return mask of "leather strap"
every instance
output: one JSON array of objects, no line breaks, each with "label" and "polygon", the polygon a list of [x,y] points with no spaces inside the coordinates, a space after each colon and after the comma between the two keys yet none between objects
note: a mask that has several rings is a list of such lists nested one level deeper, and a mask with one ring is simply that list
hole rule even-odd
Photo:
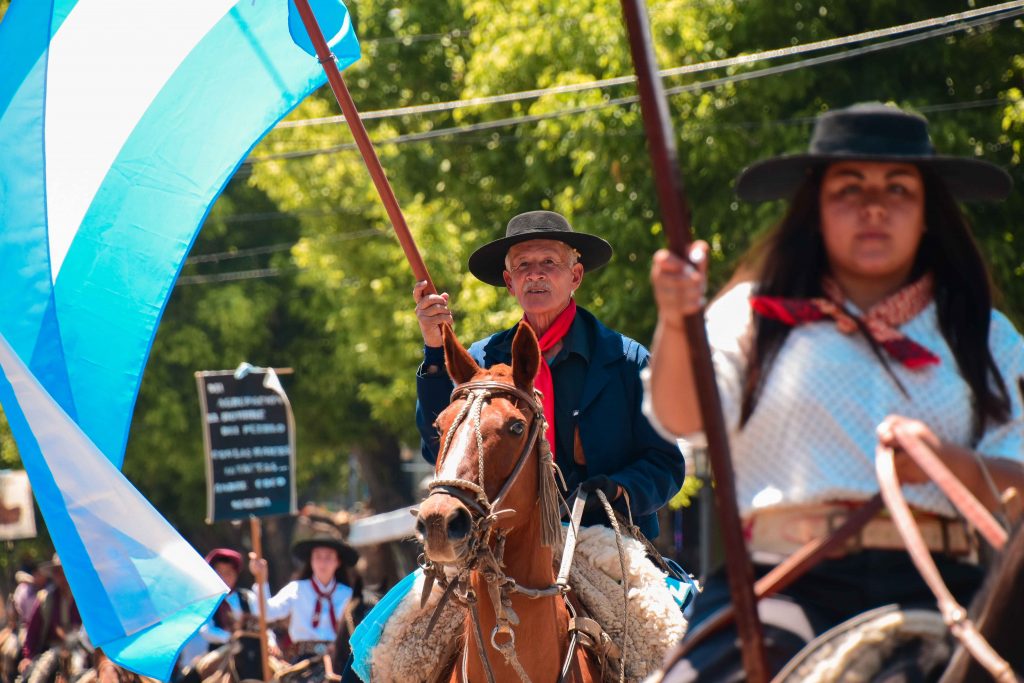
[{"label": "leather strap", "polygon": [[[945,585],[904,497],[895,470],[893,450],[879,447],[876,452],[876,471],[882,495],[905,542],[907,550],[923,579],[935,596],[944,621],[953,634],[998,683],[1020,683],[1010,666],[991,646],[968,617],[966,609],[958,603]],[[897,433],[898,443],[930,477],[934,472],[946,481],[959,482],[931,450],[915,436]],[[959,500],[952,501],[962,512],[971,509],[975,515],[974,504],[980,505],[975,497],[961,485],[950,488],[957,493]],[[997,549],[1002,550],[1005,540]]]},{"label": "leather strap", "polygon": [[579,532],[582,517],[588,493],[581,490],[577,494],[572,510],[569,524],[566,535],[560,567],[555,584],[564,588],[568,586],[569,576]]},{"label": "leather strap", "polygon": [[[876,494],[848,517],[845,521],[828,536],[810,541],[753,584],[756,601],[785,589],[815,566],[841,548],[867,524],[882,508],[883,504],[880,494]],[[667,654],[665,670],[672,663],[684,657],[705,639],[731,623],[735,617],[734,607],[730,604],[714,612]]]}]

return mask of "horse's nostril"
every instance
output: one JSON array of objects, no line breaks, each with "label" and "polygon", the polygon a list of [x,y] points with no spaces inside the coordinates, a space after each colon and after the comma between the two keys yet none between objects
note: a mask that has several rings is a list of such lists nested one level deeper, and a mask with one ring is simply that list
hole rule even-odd
[{"label": "horse's nostril", "polygon": [[448,538],[453,541],[459,540],[466,537],[469,533],[471,528],[471,519],[469,513],[465,508],[459,507],[449,514],[448,519],[447,530]]}]

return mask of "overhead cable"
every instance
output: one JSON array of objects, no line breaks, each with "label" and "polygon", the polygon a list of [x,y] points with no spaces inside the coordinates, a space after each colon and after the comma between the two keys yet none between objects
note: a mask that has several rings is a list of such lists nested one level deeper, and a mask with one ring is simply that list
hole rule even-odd
[{"label": "overhead cable", "polygon": [[[296,242],[288,242],[249,248],[198,255],[190,257],[186,260],[185,265],[192,265],[204,263],[213,263],[253,256],[270,254],[290,250]],[[388,235],[392,233],[378,229],[365,229],[363,230],[322,237],[317,240],[318,243],[334,243],[375,236]],[[287,212],[282,212],[277,216],[282,217],[293,215]],[[328,212],[316,212],[322,215]],[[338,211],[332,213],[344,213]]]},{"label": "overhead cable", "polygon": [[[818,65],[845,60],[890,48],[897,47],[976,27],[1014,16],[1024,15],[1024,0],[1009,4],[1016,8],[997,17],[987,16],[968,22],[940,28],[920,34],[898,38],[845,51],[785,64],[679,86],[665,90],[668,95],[699,91],[732,83],[745,81]],[[374,142],[378,145],[400,144],[482,131],[567,116],[635,103],[639,99],[636,95],[604,100],[599,103],[578,106],[539,114],[514,116],[495,120],[400,135]],[[245,163],[252,164],[269,161],[304,158],[321,154],[330,154],[357,149],[355,143],[343,143],[334,146],[269,154],[251,157]]]},{"label": "overhead cable", "polygon": [[[1015,0],[987,7],[831,39],[722,59],[671,68],[660,71],[660,75],[664,78],[736,66],[741,66],[756,62],[795,56],[824,49],[839,48],[862,42],[971,21],[970,27],[978,24],[971,20],[984,19],[984,23],[1018,15],[1024,6],[1024,0]],[[363,112],[359,117],[364,120],[371,120],[450,111],[463,108],[505,103],[538,98],[546,95],[578,92],[634,83],[637,78],[633,75],[591,81],[467,99]],[[275,128],[295,128],[344,122],[344,116],[336,116],[281,121]],[[963,30],[966,26],[950,26],[951,32]]]}]

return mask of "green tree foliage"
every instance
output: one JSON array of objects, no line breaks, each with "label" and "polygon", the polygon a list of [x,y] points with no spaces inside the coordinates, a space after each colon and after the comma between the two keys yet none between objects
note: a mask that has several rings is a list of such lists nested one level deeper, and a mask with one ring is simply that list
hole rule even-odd
[{"label": "green tree foliage", "polygon": [[[372,505],[382,510],[409,500],[399,489],[400,444],[418,448],[412,417],[421,339],[412,309],[412,276],[345,125],[281,125],[261,144],[218,202],[193,250],[193,256],[284,244],[280,251],[188,266],[184,276],[213,276],[211,281],[177,286],[156,339],[136,412],[125,470],[162,511],[190,535],[210,534],[202,525],[204,489],[194,370],[235,367],[241,360],[296,369],[285,382],[298,416],[300,498],[326,500],[344,490],[353,467],[368,482]],[[655,318],[646,278],[651,254],[664,243],[639,110],[627,84],[429,114],[372,119],[366,123],[436,285],[451,294],[457,333],[467,343],[513,322],[518,314],[506,293],[473,280],[464,266],[473,248],[500,235],[510,215],[545,207],[566,213],[577,229],[604,235],[617,249],[611,265],[586,277],[580,301],[612,326],[646,343]],[[781,204],[743,205],[733,195],[733,178],[742,167],[761,157],[804,149],[816,113],[862,100],[892,101],[928,113],[937,146],[944,152],[980,155],[1008,167],[1021,188],[1024,121],[1022,26],[1018,19],[747,80],[753,71],[834,53],[837,49],[667,78],[665,87],[686,89],[670,96],[680,158],[693,210],[695,233],[713,244],[712,282],[722,284],[755,235],[781,215]],[[344,73],[357,105],[364,112],[581,83],[633,74],[618,0],[495,2],[491,0],[360,0],[351,4],[365,57]],[[737,0],[651,0],[650,13],[657,57],[663,68],[702,64],[712,60],[823,40],[993,4],[960,0],[872,0],[864,2]],[[1005,298],[1004,307],[1020,324],[1024,319],[1024,260],[1016,238],[1024,197],[1018,189],[1009,203],[968,207]],[[289,121],[336,115],[338,109],[326,88],[298,108]],[[518,123],[438,136],[442,129],[530,116]],[[231,272],[275,268],[277,276],[227,280]],[[438,134],[430,140],[402,142],[400,136]]]}]

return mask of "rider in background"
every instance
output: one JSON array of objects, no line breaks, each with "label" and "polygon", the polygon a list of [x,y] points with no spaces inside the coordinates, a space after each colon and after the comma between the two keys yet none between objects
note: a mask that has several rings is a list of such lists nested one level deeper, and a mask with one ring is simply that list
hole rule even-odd
[{"label": "rider in background", "polygon": [[[257,632],[258,599],[251,590],[236,587],[242,567],[242,555],[230,548],[216,548],[208,553],[205,559],[228,587],[230,591],[211,618],[198,632],[208,645],[208,650],[212,651],[227,643],[239,632]],[[242,648],[240,655],[235,657],[235,665],[241,679],[258,679],[262,677],[262,666],[259,639],[257,635],[240,637]],[[273,631],[268,630],[268,644],[271,654],[278,654]]]},{"label": "rider in background", "polygon": [[29,619],[22,651],[23,658],[19,664],[18,669],[27,681],[36,658],[49,650],[64,646],[71,635],[82,628],[82,621],[65,576],[59,557],[54,555],[52,561],[41,566],[44,572],[49,573],[51,583],[38,593],[36,604]]},{"label": "rider in background", "polygon": [[[291,642],[286,656],[289,662],[293,663],[331,653],[348,602],[352,594],[347,573],[358,561],[358,553],[344,541],[339,530],[326,522],[310,522],[309,535],[293,544],[291,554],[303,564],[297,579],[288,583],[276,594],[266,600],[266,612],[268,621],[288,618],[288,632]],[[257,582],[267,582],[267,562],[251,553],[249,568]],[[265,585],[265,595],[269,595],[269,587]]]},{"label": "rider in background", "polygon": [[[872,102],[831,112],[818,118],[808,153],[759,161],[739,175],[736,192],[747,201],[788,199],[788,212],[752,251],[729,286],[706,311],[706,324],[735,467],[738,503],[758,576],[808,541],[838,526],[853,507],[878,492],[874,463],[875,446],[896,447],[896,434],[918,435],[990,510],[1000,508],[999,492],[1012,485],[1024,491],[1024,418],[1016,382],[1024,373],[1024,341],[1005,316],[993,309],[989,274],[957,200],[1003,199],[1012,185],[1004,170],[981,160],[936,155],[922,117]],[[779,596],[760,601],[770,665],[775,671],[812,637],[862,611],[890,603],[934,602],[889,519],[878,517],[866,526],[844,556],[824,561]],[[668,433],[699,444],[703,435],[682,320],[703,306],[708,245],[695,242],[690,256],[697,269],[664,250],[655,254],[651,277],[659,314],[651,366],[652,417]],[[896,468],[909,500],[945,580],[963,605],[982,580],[965,527],[943,496],[905,453],[896,452]],[[707,639],[672,669],[666,681],[742,679],[734,630]],[[696,604],[693,625],[729,600],[724,571],[712,576]]]},{"label": "rider in background", "polygon": [[16,586],[10,598],[10,608],[7,615],[8,636],[4,639],[0,639],[0,680],[13,680],[18,663],[22,657],[22,648],[30,616],[37,603],[37,596],[47,583],[47,576],[36,562],[26,562],[15,574]]},{"label": "rider in background", "polygon": [[37,601],[37,595],[45,586],[47,582],[47,576],[38,564],[32,562],[24,564],[15,576],[17,585],[12,595],[12,602],[15,613],[14,618],[20,627],[26,626]]},{"label": "rider in background", "polygon": [[[571,492],[579,485],[589,493],[600,489],[621,513],[629,506],[637,526],[651,540],[658,535],[657,511],[682,487],[685,465],[678,450],[657,435],[641,412],[642,390],[639,373],[647,365],[648,351],[638,343],[604,326],[588,311],[577,305],[573,295],[587,273],[603,266],[612,258],[612,246],[597,236],[574,231],[564,216],[548,211],[531,211],[511,218],[504,237],[479,247],[469,258],[469,270],[483,282],[506,289],[523,310],[523,320],[536,332],[546,364],[538,372],[536,386],[544,395],[544,410],[553,454]],[[422,454],[429,463],[436,461],[439,444],[434,421],[449,404],[453,385],[445,367],[440,324],[453,324],[447,293],[424,295],[425,282],[418,282],[414,289],[416,312],[424,340],[424,361],[417,373],[417,422],[422,438]],[[468,351],[482,368],[511,361],[511,343],[519,324],[473,344]],[[606,516],[596,495],[590,495],[583,524],[606,524]]]}]

